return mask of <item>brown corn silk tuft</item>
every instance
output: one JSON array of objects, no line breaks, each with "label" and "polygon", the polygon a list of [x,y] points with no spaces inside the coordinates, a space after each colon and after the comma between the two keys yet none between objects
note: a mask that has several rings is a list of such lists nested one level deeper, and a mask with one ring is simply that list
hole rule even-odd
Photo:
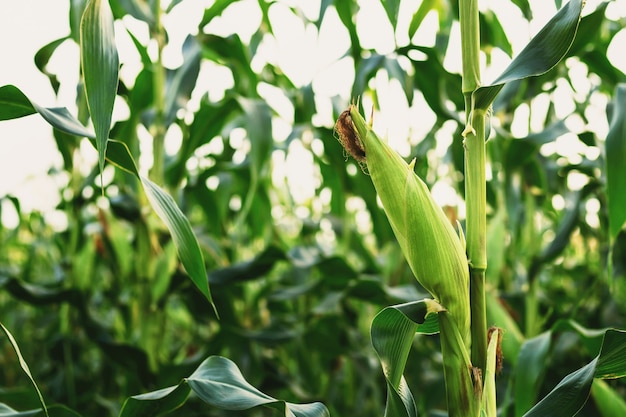
[{"label": "brown corn silk tuft", "polygon": [[350,115],[350,109],[349,109],[342,112],[335,125],[335,129],[339,141],[347,153],[349,153],[354,159],[360,163],[364,163],[366,160],[365,150],[359,138],[358,138],[354,124]]}]

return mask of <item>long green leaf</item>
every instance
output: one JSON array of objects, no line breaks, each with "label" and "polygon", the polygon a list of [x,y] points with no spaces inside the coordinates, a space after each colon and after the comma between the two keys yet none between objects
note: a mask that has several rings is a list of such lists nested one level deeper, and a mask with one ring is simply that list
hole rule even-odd
[{"label": "long green leaf", "polygon": [[43,410],[46,417],[49,417],[48,410],[41,392],[31,373],[27,363],[23,357],[21,353],[20,349],[16,341],[13,336],[7,328],[0,322],[0,326],[7,337],[18,358],[18,360],[22,369],[27,376],[31,382],[36,391],[38,398]]},{"label": "long green leaf", "polygon": [[0,120],[10,120],[38,113],[50,124],[54,127],[60,130],[73,135],[90,138],[95,138],[94,132],[80,123],[77,119],[72,116],[66,108],[46,108],[38,105],[29,100],[15,85],[5,85],[0,88]]},{"label": "long green leaf", "polygon": [[509,82],[543,74],[555,66],[566,54],[574,40],[576,34],[582,11],[584,0],[570,0],[531,40],[527,45],[492,84],[478,88],[473,94],[474,98],[475,108],[486,110],[491,104],[504,85]]},{"label": "long green leaf", "polygon": [[104,164],[109,131],[110,131],[113,107],[117,91],[119,71],[119,60],[114,35],[114,18],[108,0],[91,0],[84,11],[80,28],[80,39],[81,61],[88,104],[96,135],[96,147],[98,151],[100,171],[104,168]]},{"label": "long green leaf", "polygon": [[330,417],[327,407],[318,402],[306,404],[295,404],[276,399],[262,392],[247,382],[238,367],[229,359],[219,356],[212,356],[203,361],[190,377],[185,379],[175,386],[136,396],[131,397],[125,402],[119,417],[137,417],[161,415],[181,406],[185,401],[191,389],[202,400],[217,408],[225,410],[245,410],[260,406],[265,406],[279,410],[285,417]]},{"label": "long green leaf", "polygon": [[610,119],[610,126],[605,143],[605,160],[606,166],[608,211],[609,219],[609,228],[611,239],[614,240],[626,221],[626,192],[624,192],[624,180],[626,177],[626,144],[626,84],[621,84],[617,86],[612,104]]},{"label": "long green leaf", "polygon": [[202,253],[188,220],[179,208],[171,196],[146,177],[140,176],[140,179],[147,197],[155,211],[167,226],[172,236],[174,242],[177,249],[178,255],[186,271],[194,283],[202,293],[211,303],[215,309],[209,289],[207,277]]},{"label": "long green leaf", "polygon": [[545,416],[558,417],[568,417],[575,416],[585,404],[588,398],[594,378],[608,379],[626,377],[626,331],[610,329],[606,331],[600,353],[587,365],[568,375],[545,397],[527,413],[523,417],[541,417]]},{"label": "long green leaf", "polygon": [[199,398],[208,403],[219,408],[229,410],[244,410],[263,405],[280,410],[282,415],[300,417],[330,417],[329,413],[325,406],[318,402],[307,404],[294,404],[276,399],[263,393],[248,383],[234,363],[225,357],[213,356],[206,359],[194,373],[187,379],[187,383]]},{"label": "long green leaf", "polygon": [[392,306],[385,308],[373,319],[371,327],[371,338],[373,346],[380,360],[387,383],[387,399],[385,416],[390,417],[417,417],[417,412],[415,402],[404,378],[403,374],[410,348],[416,332],[420,326],[426,323],[429,312],[438,312],[438,304],[432,300],[425,299],[419,301]]},{"label": "long green leaf", "polygon": [[[140,179],[149,201],[155,211],[164,222],[173,238],[180,259],[185,269],[196,286],[215,308],[209,289],[203,258],[196,238],[187,219],[171,197],[157,185],[140,175],[128,147],[122,142],[110,139],[105,156],[110,162]],[[94,139],[95,135],[91,130],[85,127],[64,108],[46,108],[33,103],[16,86],[8,85],[0,88],[0,116],[4,116],[1,120],[17,118],[37,112],[54,127],[62,131],[75,135]]]}]

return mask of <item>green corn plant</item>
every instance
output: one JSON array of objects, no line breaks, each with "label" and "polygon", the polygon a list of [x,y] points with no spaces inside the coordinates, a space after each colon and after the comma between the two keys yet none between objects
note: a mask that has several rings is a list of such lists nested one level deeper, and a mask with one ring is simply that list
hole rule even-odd
[{"label": "green corn plant", "polygon": [[[437,299],[386,308],[372,322],[372,340],[381,362],[388,386],[386,416],[417,416],[415,401],[402,374],[415,332],[440,335],[449,416],[497,416],[495,376],[502,365],[502,330],[493,328],[488,338],[485,282],[487,262],[486,152],[491,104],[505,83],[546,73],[565,56],[575,37],[584,1],[572,0],[557,13],[491,85],[482,86],[480,72],[480,34],[478,0],[459,0],[462,48],[462,93],[464,97],[466,114],[463,136],[465,155],[465,183],[467,244],[460,229],[460,240],[445,215],[434,201],[427,187],[414,172],[414,162],[408,164],[375,134],[353,104],[339,116],[335,128],[339,141],[370,176],[401,249],[416,279]],[[601,350],[597,358],[585,367],[569,375],[545,398],[523,416],[554,415],[567,416],[576,414],[584,403],[593,379],[607,377],[598,367],[598,363],[611,360]],[[624,332],[605,333],[607,350],[624,348]],[[624,360],[614,362],[617,377],[624,375]],[[438,328],[429,318],[434,312],[438,317]],[[582,401],[567,401],[573,396],[582,397]]]},{"label": "green corn plant", "polygon": [[480,373],[473,370],[470,361],[470,323],[469,270],[464,245],[441,208],[436,203],[426,185],[414,172],[414,162],[408,164],[372,131],[371,124],[367,124],[355,106],[351,105],[338,119],[335,129],[342,145],[368,172],[380,198],[395,235],[412,271],[419,283],[435,297],[440,305],[438,312],[445,377],[450,415],[478,415],[481,387]]},{"label": "green corn plant", "polygon": [[336,129],[340,140],[348,152],[360,159],[365,165],[381,200],[394,232],[413,272],[420,284],[436,297],[452,317],[462,337],[464,346],[469,347],[470,316],[468,287],[469,277],[464,245],[442,210],[433,199],[426,185],[414,172],[414,162],[408,164],[375,134],[359,113],[357,107],[353,105],[338,118]]},{"label": "green corn plant", "polygon": [[[0,327],[9,344],[0,358],[0,416],[97,416],[278,415],[302,417],[361,416],[415,416],[422,415],[536,417],[577,415],[589,395],[601,417],[626,415],[623,386],[602,381],[626,375],[626,332],[585,328],[572,318],[555,321],[541,310],[570,301],[541,298],[567,288],[558,281],[572,270],[537,272],[557,258],[591,263],[563,251],[577,228],[596,245],[605,229],[579,220],[588,196],[606,197],[614,284],[623,289],[626,253],[624,172],[626,153],[626,88],[603,50],[621,25],[603,21],[606,1],[579,22],[584,0],[556,1],[563,8],[489,86],[483,83],[479,58],[495,47],[513,53],[496,14],[473,0],[406,2],[379,0],[397,36],[406,4],[417,7],[408,31],[411,42],[386,55],[362,45],[358,8],[368,1],[321,1],[317,20],[297,2],[219,0],[208,5],[182,47],[183,64],[175,69],[166,68],[163,53],[173,34],[164,25],[178,5],[195,1],[71,0],[71,35],[46,44],[35,56],[36,66],[59,88],[46,65],[57,46],[72,39],[80,46],[82,74],[77,115],[66,108],[43,107],[14,85],[0,85],[0,121],[37,114],[51,124],[72,181],[61,207],[76,223],[60,234],[43,230],[44,218],[33,215],[14,230],[0,225]],[[410,164],[392,150],[353,105],[341,114],[335,126],[313,123],[319,97],[315,84],[294,83],[286,68],[269,63],[259,72],[250,63],[267,39],[280,38],[273,11],[287,5],[309,32],[328,33],[327,17],[338,17],[351,39],[345,57],[353,58],[355,73],[352,97],[363,96],[381,70],[401,84],[411,108],[418,89],[438,119],[428,136],[415,147],[416,157]],[[564,122],[522,140],[507,132],[513,107],[547,91],[565,68],[559,68],[536,80],[517,81],[547,72],[563,58],[579,54],[591,73],[602,79],[599,89],[618,88],[607,112],[611,130],[606,138],[606,156],[586,166],[573,163],[563,168],[594,171],[572,207],[553,211],[548,197],[562,195],[568,187],[548,185],[534,196],[542,181],[527,179],[526,160],[546,169],[538,148],[565,132]],[[449,222],[420,176],[431,163],[420,160],[447,118],[462,127],[448,151],[456,171],[464,170],[465,223]],[[310,202],[298,203],[273,179],[274,156],[289,155],[295,143],[310,149],[322,180]],[[112,23],[124,23],[128,15],[142,22],[151,37],[147,45],[131,26],[126,27],[143,64],[136,78],[121,72]],[[208,60],[232,72],[234,85],[219,100],[206,93],[197,111],[186,105]],[[252,37],[214,34],[211,22],[244,3],[261,8],[259,28]],[[561,365],[549,364],[562,353],[561,333],[576,338],[594,360],[559,381]],[[293,129],[285,142],[274,136],[273,119],[291,120],[290,114],[263,93],[262,85],[281,90],[293,105]],[[463,79],[443,68],[452,23],[461,22]],[[358,189],[381,252],[360,236],[349,200]],[[91,214],[95,197],[85,200],[82,190],[92,187],[102,168],[115,174],[104,194],[110,204]],[[513,210],[553,217],[556,237],[544,247],[533,220],[514,220]],[[413,40],[421,21],[432,11],[439,15],[439,30],[434,48]],[[99,157],[86,178],[73,159],[81,138],[89,138]],[[273,221],[297,207],[312,208],[299,234]],[[399,286],[398,256],[404,256],[415,278],[431,295],[425,298],[411,284]],[[135,162],[145,155],[139,144],[139,132],[150,133],[152,168],[144,175]],[[331,220],[335,251],[320,253],[317,240],[324,220]],[[344,163],[332,130],[367,175],[353,174]],[[131,109],[129,119],[113,122],[111,104],[121,100]],[[609,294],[593,307],[593,317],[616,309]],[[180,132],[183,141],[175,154],[165,147],[167,134]],[[602,269],[601,260],[567,278],[569,283]],[[0,215],[6,206],[20,213],[18,198],[0,195]],[[32,399],[21,403],[22,391],[13,391],[21,379],[31,385]],[[499,122],[494,139],[487,143],[492,103]],[[513,3],[530,22],[530,0],[517,0]],[[510,197],[519,187],[507,182],[519,173],[521,200]],[[234,149],[244,130],[250,146]],[[512,99],[502,87],[522,86]],[[401,250],[384,252],[395,236]],[[512,281],[532,284],[527,289],[514,287]],[[487,168],[495,171],[486,188]],[[380,382],[377,355],[386,382]],[[219,321],[210,310],[214,299]],[[545,125],[556,117],[547,111]],[[165,230],[148,208],[163,220]],[[555,387],[543,400],[539,394]],[[376,192],[385,208],[379,211]],[[455,115],[465,105],[465,117]]]}]

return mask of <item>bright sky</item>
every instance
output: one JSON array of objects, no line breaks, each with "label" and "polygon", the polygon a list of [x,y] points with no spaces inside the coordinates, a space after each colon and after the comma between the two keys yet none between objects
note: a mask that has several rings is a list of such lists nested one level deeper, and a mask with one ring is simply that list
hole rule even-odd
[{"label": "bright sky", "polygon": [[[349,102],[349,93],[354,71],[351,59],[338,60],[349,47],[349,39],[334,10],[328,10],[319,36],[312,26],[306,27],[286,7],[297,5],[310,19],[316,19],[320,0],[285,0],[271,8],[270,18],[275,22],[276,40],[269,37],[261,44],[259,55],[253,62],[253,68],[261,69],[266,61],[277,65],[297,84],[304,85],[312,80],[318,96],[319,116],[315,123],[332,126],[330,97],[339,95]],[[61,83],[60,98],[56,99],[47,79],[37,70],[33,62],[34,53],[44,45],[69,33],[68,16],[68,0],[23,0],[11,2],[0,14],[0,56],[4,57],[0,70],[0,85],[15,84],[32,100],[44,106],[64,106],[72,110],[78,73],[78,47],[67,41],[48,67],[59,76]],[[56,149],[49,125],[36,115],[22,119],[0,122],[0,196],[10,193],[19,197],[25,210],[48,210],[58,202],[58,189],[67,179],[60,175],[46,175],[51,166],[61,166],[61,159]],[[389,83],[382,73],[376,79],[382,111],[375,116],[375,129],[388,137],[391,145],[407,158],[410,149],[406,137],[421,138],[428,132],[434,119],[429,109],[418,99],[410,109],[397,83]],[[543,0],[531,0],[535,19],[530,25],[522,21],[519,11],[509,1],[485,0],[479,3],[482,8],[493,8],[501,16],[507,16],[505,27],[515,52],[519,52],[528,40],[555,12],[554,2]],[[394,49],[394,38],[379,0],[362,0],[357,24],[363,47],[386,53]],[[187,0],[177,6],[164,22],[170,30],[170,45],[165,52],[165,61],[172,69],[180,64],[180,46],[190,28],[196,28],[204,9],[213,1]],[[224,35],[237,31],[246,43],[259,24],[260,14],[256,0],[243,0],[229,7],[224,15],[210,25],[211,32]],[[116,25],[117,42],[123,67],[121,77],[131,81],[138,70],[138,57],[124,31],[124,24],[142,41],[147,41],[147,29],[133,19],[128,17]],[[205,61],[194,97],[196,104],[202,94],[208,92],[211,98],[218,99],[232,81],[228,72]],[[275,122],[277,140],[284,139],[288,133],[291,110],[289,102],[265,85],[261,91],[283,119]],[[417,2],[404,0],[401,5],[396,41],[400,44],[409,43],[406,34],[410,18],[417,8]],[[430,14],[415,38],[423,45],[433,45],[437,23],[436,16]],[[626,30],[622,30],[609,51],[609,57],[618,68],[626,72],[626,58],[617,45],[626,42]],[[495,53],[493,67],[485,70],[482,76],[486,82],[492,79],[507,65],[509,59],[503,54]],[[616,0],[609,7],[609,16],[626,18],[626,0]],[[460,70],[458,60],[451,59],[444,63],[449,70]],[[95,152],[86,146],[85,157],[89,163],[95,163]],[[586,11],[591,12],[600,1],[587,0]],[[124,106],[116,106],[117,118],[124,118]],[[520,136],[529,124],[520,123]],[[294,190],[303,189],[302,184],[292,184]],[[584,70],[580,74],[581,82],[586,81]],[[172,131],[172,142],[176,143],[176,132]],[[458,42],[450,48],[459,49]],[[293,161],[285,161],[287,165],[294,165]],[[605,104],[600,100],[597,106],[601,107]],[[582,71],[574,66],[573,71]]]}]

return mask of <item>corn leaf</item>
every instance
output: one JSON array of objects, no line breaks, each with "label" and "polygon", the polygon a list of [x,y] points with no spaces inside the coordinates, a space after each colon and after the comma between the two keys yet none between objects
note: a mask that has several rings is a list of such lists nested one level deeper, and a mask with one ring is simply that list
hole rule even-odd
[{"label": "corn leaf", "polygon": [[528,412],[523,417],[531,417],[548,416],[557,417],[569,417],[574,416],[582,409],[588,398],[594,378],[607,379],[620,378],[626,376],[626,331],[610,329],[606,331],[600,352],[590,363],[566,376],[552,391]]},{"label": "corn leaf", "polygon": [[155,211],[168,228],[172,236],[174,242],[177,249],[178,255],[186,271],[196,286],[208,300],[215,307],[209,290],[207,277],[203,258],[201,250],[188,220],[179,208],[171,196],[146,177],[139,176],[147,197]]},{"label": "corn leaf", "polygon": [[110,129],[113,107],[117,91],[119,66],[119,61],[114,36],[114,19],[108,0],[91,0],[84,11],[80,27],[80,38],[81,62],[88,105],[96,136],[96,147],[98,151],[100,171],[104,168],[107,143]]},{"label": "corn leaf", "polygon": [[[432,300],[426,299],[418,301],[392,306],[386,308],[376,315],[372,322],[371,329],[371,337],[372,343],[381,363],[387,384],[387,398],[385,416],[390,417],[417,417],[416,404],[403,376],[409,352],[415,335],[427,321],[428,312],[435,312],[438,305]],[[430,316],[436,318],[435,314]]]},{"label": "corn leaf", "polygon": [[26,96],[16,87],[12,85],[5,85],[0,88],[0,120],[9,120],[26,116],[36,113],[36,111]]},{"label": "corn leaf", "polygon": [[574,41],[585,0],[570,0],[537,34],[501,74],[489,85],[478,88],[473,94],[474,98],[475,108],[486,110],[491,104],[504,85],[509,82],[543,74],[553,68],[565,55]]},{"label": "corn leaf", "polygon": [[[139,174],[135,162],[126,145],[122,142],[110,139],[105,156],[110,162],[140,179],[149,201],[155,211],[167,226],[177,249],[178,255],[185,269],[194,283],[215,309],[209,288],[203,257],[199,245],[188,220],[171,197],[156,184]],[[91,130],[85,127],[65,108],[46,108],[33,103],[16,86],[8,85],[0,88],[0,120],[12,119],[17,118],[38,112],[44,119],[54,127],[67,133],[91,139],[93,145],[97,146],[93,140],[96,136]]]},{"label": "corn leaf", "polygon": [[18,360],[22,369],[29,379],[36,391],[38,398],[43,410],[46,417],[49,417],[48,411],[43,397],[41,392],[31,373],[27,363],[23,357],[21,353],[20,349],[16,341],[13,336],[7,328],[0,322],[0,326],[7,337],[18,358]]},{"label": "corn leaf", "polygon": [[190,377],[183,380],[178,385],[145,394],[131,397],[127,399],[120,413],[119,417],[136,417],[160,415],[175,409],[185,402],[190,391],[194,392],[200,399],[217,408],[224,410],[246,410],[260,406],[264,406],[279,410],[281,415],[292,417],[330,417],[329,413],[325,406],[318,402],[306,404],[295,404],[276,399],[260,391],[248,383],[236,365],[228,359],[220,356],[212,356],[203,361]]},{"label": "corn leaf", "polygon": [[614,240],[626,222],[626,194],[624,191],[624,180],[626,177],[626,144],[626,84],[621,84],[616,87],[615,96],[611,104],[610,125],[605,144],[606,181],[608,205],[609,227],[611,239]]}]

